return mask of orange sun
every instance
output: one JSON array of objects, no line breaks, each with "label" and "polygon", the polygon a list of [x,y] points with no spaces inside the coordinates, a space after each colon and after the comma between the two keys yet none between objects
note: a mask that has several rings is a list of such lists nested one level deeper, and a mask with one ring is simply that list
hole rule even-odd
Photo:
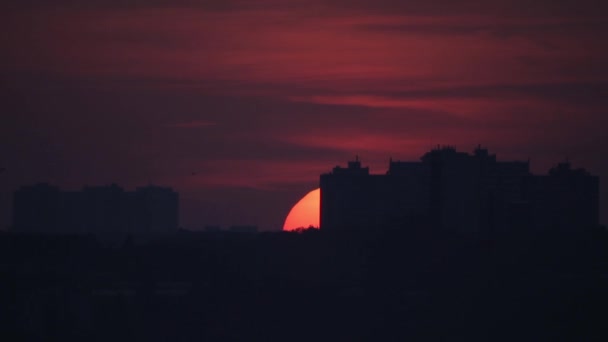
[{"label": "orange sun", "polygon": [[285,221],[283,230],[288,231],[294,230],[298,228],[307,228],[311,226],[317,228],[319,227],[320,205],[320,189],[317,188],[306,195],[298,202],[293,207],[290,211]]}]

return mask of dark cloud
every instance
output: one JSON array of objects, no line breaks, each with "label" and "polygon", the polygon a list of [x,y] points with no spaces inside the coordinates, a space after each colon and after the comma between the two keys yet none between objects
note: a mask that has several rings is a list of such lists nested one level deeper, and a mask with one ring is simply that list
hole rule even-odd
[{"label": "dark cloud", "polygon": [[393,96],[403,98],[441,98],[448,97],[487,98],[510,99],[518,97],[534,97],[546,99],[559,102],[582,103],[593,106],[604,106],[608,105],[608,99],[602,95],[608,93],[608,83],[602,82],[558,82],[556,83],[516,84],[500,84],[477,86],[467,86],[426,88],[421,88],[407,91],[397,92],[386,92],[378,93],[378,95]]},{"label": "dark cloud", "polygon": [[338,4],[343,8],[357,9],[382,13],[421,15],[452,15],[475,14],[509,16],[515,15],[536,16],[564,15],[568,16],[585,15],[594,15],[599,17],[599,13],[607,8],[605,2],[600,0],[584,0],[580,1],[572,0],[542,0],[533,2],[524,0],[502,1],[468,0],[456,0],[411,1],[389,0],[368,1],[364,0],[339,0],[331,3]]},{"label": "dark cloud", "polygon": [[608,31],[608,23],[602,18],[590,17],[580,17],[582,18],[566,19],[562,21],[544,22],[539,22],[531,20],[521,21],[514,20],[510,23],[500,22],[501,21],[483,23],[462,21],[458,22],[449,22],[443,23],[439,21],[428,23],[407,23],[407,19],[404,19],[404,23],[382,24],[369,24],[359,26],[363,30],[380,31],[388,33],[397,33],[420,34],[450,36],[456,35],[486,34],[502,38],[509,38],[519,36],[535,36],[547,34],[575,35],[584,32],[588,33],[591,32],[599,36]]},{"label": "dark cloud", "polygon": [[164,8],[194,8],[209,11],[239,11],[271,9],[286,9],[303,7],[309,2],[301,0],[286,1],[274,0],[91,0],[86,2],[75,0],[58,0],[51,3],[43,0],[10,0],[3,3],[3,7],[15,9],[59,9],[63,8],[74,9],[135,9]]},{"label": "dark cloud", "polygon": [[227,11],[261,9],[305,9],[315,12],[322,10],[348,13],[352,11],[365,11],[369,13],[383,13],[413,15],[448,15],[481,14],[541,16],[564,15],[572,17],[579,15],[593,15],[598,17],[608,8],[604,0],[543,0],[531,2],[524,0],[500,1],[468,0],[438,0],[424,1],[378,0],[374,1],[362,0],[315,0],[309,1],[295,0],[291,1],[269,0],[93,0],[84,2],[75,0],[58,0],[51,3],[43,0],[13,0],[3,3],[6,8],[61,8],[92,9],[167,8],[186,7],[217,11]]}]

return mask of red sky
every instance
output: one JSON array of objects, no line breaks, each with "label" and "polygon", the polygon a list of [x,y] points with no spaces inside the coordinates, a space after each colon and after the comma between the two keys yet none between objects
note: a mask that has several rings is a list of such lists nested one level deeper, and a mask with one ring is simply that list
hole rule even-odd
[{"label": "red sky", "polygon": [[[9,225],[11,193],[19,186],[45,180],[66,188],[115,182],[129,189],[150,182],[174,187],[182,196],[182,226],[196,230],[206,224],[256,224],[265,229],[279,229],[292,204],[318,185],[318,175],[357,155],[377,173],[385,173],[388,159],[414,160],[436,144],[449,144],[470,152],[479,142],[504,159],[531,159],[533,171],[543,174],[553,164],[566,159],[608,179],[608,163],[605,159],[608,95],[607,5],[602,1],[452,1],[340,0],[336,1],[220,0],[213,1],[161,0],[56,1],[26,0],[2,5],[0,17],[0,80],[1,91],[0,166],[7,170],[0,174],[0,227]],[[608,187],[602,181],[601,199],[608,198]],[[602,201],[603,223],[608,220],[606,201]]]}]

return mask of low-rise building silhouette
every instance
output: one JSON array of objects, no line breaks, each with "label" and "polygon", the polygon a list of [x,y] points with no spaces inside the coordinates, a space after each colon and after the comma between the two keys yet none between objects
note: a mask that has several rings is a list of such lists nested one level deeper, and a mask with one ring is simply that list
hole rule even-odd
[{"label": "low-rise building silhouette", "polygon": [[218,225],[205,225],[203,229],[204,232],[213,233],[217,233],[222,231],[222,227]]},{"label": "low-rise building silhouette", "polygon": [[572,169],[569,162],[559,164],[550,170],[548,175],[529,177],[525,179],[523,191],[529,207],[526,213],[526,221],[533,226],[566,228],[576,226],[597,226],[599,222],[599,177],[591,176],[585,169]]},{"label": "low-rise building silhouette", "polygon": [[140,187],[132,192],[125,191],[120,187],[114,184],[107,186],[85,187],[80,191],[62,191],[58,188],[44,183],[22,187],[14,193],[13,210],[13,230],[23,232],[70,233],[111,233],[115,232],[134,233],[152,233],[172,231],[178,229],[178,211],[179,201],[178,194],[170,188],[152,186]]},{"label": "low-rise building silhouette", "polygon": [[560,164],[545,176],[531,175],[528,161],[497,161],[495,156],[479,146],[472,155],[448,146],[434,149],[424,154],[418,162],[389,161],[389,171],[384,175],[374,175],[356,159],[345,168],[336,166],[331,173],[320,176],[321,200],[320,226],[324,231],[363,230],[381,227],[424,226],[429,228],[467,232],[501,231],[523,227],[533,228],[587,226],[597,226],[599,222],[599,179],[583,170],[571,170],[568,164]]},{"label": "low-rise building silhouette", "polygon": [[229,227],[229,232],[240,233],[257,233],[258,231],[258,227],[253,225],[235,225]]}]

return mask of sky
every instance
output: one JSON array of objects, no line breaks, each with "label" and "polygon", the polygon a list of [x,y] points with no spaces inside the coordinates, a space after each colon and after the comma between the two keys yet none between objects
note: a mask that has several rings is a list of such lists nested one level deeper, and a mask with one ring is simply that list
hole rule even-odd
[{"label": "sky", "polygon": [[180,223],[186,229],[200,229],[206,225],[254,224],[265,230],[280,229],[289,210],[301,197],[318,186],[319,175],[357,156],[376,173],[386,173],[389,158],[413,161],[437,144],[449,144],[469,153],[480,143],[503,160],[531,160],[532,172],[543,173],[564,159],[601,177],[601,222],[608,222],[608,170],[606,129],[608,125],[608,52],[604,39],[608,36],[608,3],[589,0],[488,1],[418,0],[304,0],[212,0],[90,0],[10,0],[0,5],[0,170],[0,230],[10,225],[12,193],[21,185],[47,181],[66,189],[117,183],[128,190],[147,184],[171,186],[181,194]]}]

